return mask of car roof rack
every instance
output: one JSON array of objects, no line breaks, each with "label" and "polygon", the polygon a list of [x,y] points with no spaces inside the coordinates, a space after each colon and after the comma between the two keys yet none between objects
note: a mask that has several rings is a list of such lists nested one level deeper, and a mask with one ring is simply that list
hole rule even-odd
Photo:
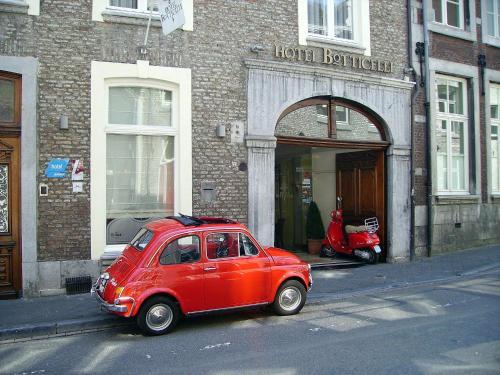
[{"label": "car roof rack", "polygon": [[179,216],[169,216],[165,218],[171,219],[176,221],[180,223],[185,226],[199,226],[205,224],[236,224],[237,222],[232,220],[223,218],[203,217],[198,217],[190,216],[179,213]]}]

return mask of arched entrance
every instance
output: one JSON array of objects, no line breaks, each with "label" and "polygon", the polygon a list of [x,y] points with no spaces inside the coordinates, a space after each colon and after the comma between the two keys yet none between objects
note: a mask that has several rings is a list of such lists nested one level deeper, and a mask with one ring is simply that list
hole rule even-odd
[{"label": "arched entrance", "polygon": [[306,219],[308,207],[314,201],[318,206],[325,229],[329,224],[331,210],[335,208],[336,197],[342,197],[345,224],[361,225],[366,217],[376,216],[380,224],[379,235],[382,241],[382,248],[385,249],[386,228],[385,183],[385,151],[390,144],[387,140],[381,120],[375,115],[358,103],[341,98],[325,96],[303,100],[288,107],[280,116],[276,126],[275,135],[277,139],[277,145],[275,153],[275,244],[288,250],[297,250],[306,249]]},{"label": "arched entrance", "polygon": [[[245,60],[248,71],[247,78],[247,125],[245,143],[248,153],[248,225],[260,243],[266,246],[274,245],[276,215],[275,214],[275,153],[277,145],[276,124],[285,111],[293,105],[309,98],[343,98],[346,104],[356,104],[376,120],[372,123],[383,126],[384,141],[391,143],[385,151],[385,172],[386,242],[387,260],[391,262],[403,261],[409,259],[411,228],[411,170],[410,165],[411,143],[411,90],[414,83],[396,79],[351,72],[342,72],[313,65],[293,64],[274,61],[254,60]],[[329,138],[324,142],[332,142]],[[342,141],[337,139],[338,145]]]}]

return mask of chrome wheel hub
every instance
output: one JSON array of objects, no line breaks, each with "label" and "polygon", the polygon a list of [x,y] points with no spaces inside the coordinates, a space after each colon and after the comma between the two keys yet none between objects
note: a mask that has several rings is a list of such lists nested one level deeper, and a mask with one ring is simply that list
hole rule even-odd
[{"label": "chrome wheel hub", "polygon": [[171,308],[167,305],[162,304],[158,304],[151,307],[148,312],[146,318],[146,322],[149,328],[156,331],[159,331],[164,329],[170,325],[173,319],[173,313]]},{"label": "chrome wheel hub", "polygon": [[301,294],[299,290],[295,287],[286,287],[281,293],[279,299],[279,303],[282,308],[287,311],[291,311],[295,309],[300,305],[301,301]]}]

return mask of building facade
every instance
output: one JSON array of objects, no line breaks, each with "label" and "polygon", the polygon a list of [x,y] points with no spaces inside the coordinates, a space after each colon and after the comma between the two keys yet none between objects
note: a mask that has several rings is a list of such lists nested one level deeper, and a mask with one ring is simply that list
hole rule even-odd
[{"label": "building facade", "polygon": [[[445,223],[455,231],[467,228],[465,220],[449,222],[447,209],[471,219],[478,211],[493,235],[470,240],[472,245],[496,241],[492,223],[498,223],[494,177],[499,178],[494,139],[496,114],[486,115],[486,107],[497,99],[498,66],[497,23],[493,22],[493,35],[482,33],[478,22],[499,13],[476,3],[469,32],[464,22],[462,32],[476,36],[473,41],[445,34],[449,20],[423,24],[424,4],[418,1],[348,0],[339,2],[312,0],[226,1],[182,0],[186,21],[183,27],[164,37],[155,9],[145,44],[150,9],[146,0],[96,0],[81,2],[62,0],[0,0],[1,166],[0,191],[3,195],[0,229],[0,291],[4,296],[43,295],[64,292],[66,278],[84,275],[98,276],[101,265],[115,258],[138,229],[149,220],[179,213],[228,217],[246,223],[262,245],[279,244],[294,251],[304,245],[305,211],[312,200],[317,202],[326,226],[338,195],[342,197],[347,220],[354,223],[374,214],[379,220],[385,260],[392,262],[427,254],[427,212],[432,212],[433,249],[437,250],[437,233],[444,233]],[[426,119],[457,122],[447,100],[448,112],[432,112],[426,118],[423,103],[437,100],[419,86],[419,57],[412,52],[417,41],[423,41],[429,50],[422,71],[427,80],[439,79],[441,90],[458,85],[479,109],[466,113],[469,142],[466,150],[467,180],[455,178],[454,137],[447,135],[449,154],[437,153],[431,169],[426,166]],[[485,96],[479,96],[481,71],[475,62],[480,51],[487,56]],[[446,183],[468,193],[446,200],[438,194]],[[434,179],[431,210],[427,210],[427,175]],[[468,247],[470,242],[456,239],[455,248]],[[442,51],[435,43],[446,43],[451,52]],[[433,134],[430,142],[445,142]],[[448,64],[450,58],[465,71]]]},{"label": "building facade", "polygon": [[418,73],[419,92],[416,99],[414,131],[415,145],[415,212],[416,254],[431,254],[500,242],[500,235],[497,229],[500,215],[498,178],[499,173],[498,154],[498,92],[500,60],[500,38],[499,29],[500,1],[495,0],[481,1],[464,0],[456,1],[423,1],[412,1],[412,33],[413,67]]}]

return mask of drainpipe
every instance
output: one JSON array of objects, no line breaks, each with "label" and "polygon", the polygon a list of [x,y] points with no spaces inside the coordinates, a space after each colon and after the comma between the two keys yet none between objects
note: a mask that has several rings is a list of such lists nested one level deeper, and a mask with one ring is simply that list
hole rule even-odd
[{"label": "drainpipe", "polygon": [[427,151],[427,160],[426,164],[427,168],[427,255],[429,258],[432,254],[433,234],[433,203],[432,160],[433,154],[431,148],[431,132],[430,109],[430,102],[429,104],[430,92],[429,65],[429,43],[428,16],[428,11],[427,11],[429,0],[422,0],[424,45],[425,77],[425,118]]},{"label": "drainpipe", "polygon": [[[414,142],[414,131],[415,101],[419,91],[419,85],[415,84],[411,95],[410,112],[410,142],[411,146],[410,155],[410,171],[411,175],[410,190],[411,207],[410,216],[410,261],[413,261],[415,257],[415,194],[414,161],[414,151],[415,147]],[[416,76],[413,64],[413,50],[412,45],[413,41],[412,30],[412,9],[411,4],[412,0],[407,0],[407,44],[408,66],[409,67],[408,72],[416,83]]]}]

